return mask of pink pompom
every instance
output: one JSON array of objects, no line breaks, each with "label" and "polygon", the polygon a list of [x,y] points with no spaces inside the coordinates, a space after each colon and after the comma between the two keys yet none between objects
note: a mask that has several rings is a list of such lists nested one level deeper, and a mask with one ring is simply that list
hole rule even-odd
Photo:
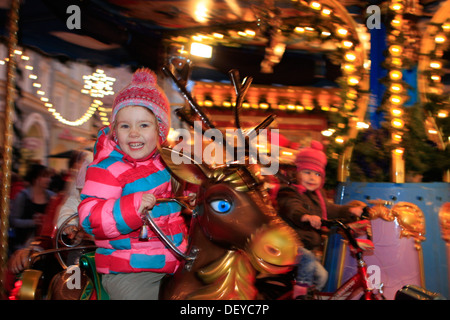
[{"label": "pink pompom", "polygon": [[311,148],[316,150],[323,151],[323,144],[322,144],[318,141],[317,140],[313,140],[312,142],[311,140]]},{"label": "pink pompom", "polygon": [[132,81],[132,82],[137,84],[142,83],[148,83],[151,85],[155,85],[156,83],[156,76],[154,72],[149,69],[145,68],[141,68],[136,71],[133,76]]},{"label": "pink pompom", "polygon": [[311,148],[315,149],[316,150],[322,151],[324,149],[322,143],[318,142],[320,141],[314,140],[312,141],[311,142]]}]

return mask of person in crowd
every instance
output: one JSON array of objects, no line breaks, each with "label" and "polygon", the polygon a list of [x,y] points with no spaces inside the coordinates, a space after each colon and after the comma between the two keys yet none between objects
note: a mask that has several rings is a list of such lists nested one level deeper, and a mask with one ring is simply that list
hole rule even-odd
[{"label": "person in crowd", "polygon": [[187,227],[178,204],[173,202],[157,203],[157,198],[169,198],[177,195],[179,189],[185,196],[191,193],[173,178],[162,160],[157,147],[166,140],[170,126],[170,104],[165,94],[158,85],[155,73],[149,69],[141,68],[134,73],[131,83],[116,95],[112,106],[111,125],[100,130],[94,150],[94,162],[88,167],[79,207],[80,223],[86,232],[94,236],[97,247],[95,261],[97,270],[102,276],[102,284],[111,299],[158,299],[160,282],[165,274],[175,272],[180,263],[176,257],[158,238],[152,231],[148,230],[148,236],[143,239],[140,235],[144,226],[142,217],[149,209],[156,223],[181,251],[185,251],[187,243]]},{"label": "person in crowd", "polygon": [[29,185],[18,193],[11,204],[10,215],[10,224],[12,231],[11,246],[13,251],[25,247],[34,237],[43,223],[44,218],[44,214],[51,198],[56,194],[48,189],[51,177],[47,167],[39,164],[32,164],[28,170],[25,179]]},{"label": "person in crowd", "polygon": [[299,250],[296,280],[293,290],[294,299],[307,299],[314,290],[321,290],[325,285],[329,274],[317,258],[316,254],[320,251],[322,242],[321,225],[321,219],[343,218],[352,221],[363,214],[363,207],[358,206],[338,205],[327,201],[323,188],[325,181],[325,171],[327,159],[320,142],[313,140],[310,147],[302,148],[296,157],[297,175],[297,183],[280,187],[277,196],[277,203],[280,216],[296,230],[303,245]]},{"label": "person in crowd", "polygon": [[[93,160],[93,156],[92,152],[86,151],[81,151],[76,154],[76,159],[72,160],[72,164],[70,167],[70,176],[66,191],[66,198],[63,205],[60,208],[56,223],[58,228],[69,218],[74,214],[78,212],[78,206],[81,201],[80,197],[81,191],[84,185],[87,167]],[[78,220],[74,220],[71,224],[72,226],[77,227],[78,223]]]},{"label": "person in crowd", "polygon": [[10,196],[10,200],[13,201],[17,195],[21,191],[26,187],[26,185],[21,176],[17,172],[11,171],[11,183]]},{"label": "person in crowd", "polygon": [[[54,232],[55,222],[58,229],[63,223],[63,222],[77,212],[77,208],[80,201],[80,193],[84,183],[85,175],[87,166],[92,160],[92,153],[87,151],[77,151],[69,162],[69,173],[70,177],[67,177],[66,186],[65,190],[52,197],[46,209],[45,216],[46,222],[41,230],[28,245],[15,251],[9,258],[7,272],[8,270],[9,287],[12,287],[12,282],[15,281],[16,276],[29,267],[30,260],[30,256],[34,253],[54,248]],[[76,237],[93,241],[90,237],[85,235],[83,231],[78,227],[78,220],[75,218],[65,230],[71,240]],[[73,257],[80,254],[75,250],[73,256],[71,251],[67,262],[69,266],[71,261],[76,261],[78,257]]]}]

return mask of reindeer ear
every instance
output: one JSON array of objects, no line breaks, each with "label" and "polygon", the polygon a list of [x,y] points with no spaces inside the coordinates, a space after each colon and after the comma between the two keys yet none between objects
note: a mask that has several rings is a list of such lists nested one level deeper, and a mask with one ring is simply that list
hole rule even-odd
[{"label": "reindeer ear", "polygon": [[[197,185],[201,185],[210,176],[210,172],[209,168],[205,165],[197,162],[190,157],[177,150],[174,150],[170,147],[164,146],[159,148],[159,151],[163,160],[169,168],[171,172],[179,178],[187,182]],[[174,163],[174,159],[178,159],[175,161],[178,163]]]}]

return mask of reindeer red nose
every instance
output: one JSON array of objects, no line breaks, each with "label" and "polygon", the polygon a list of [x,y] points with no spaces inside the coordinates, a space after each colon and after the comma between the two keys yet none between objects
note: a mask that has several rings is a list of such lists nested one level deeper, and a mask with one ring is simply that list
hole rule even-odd
[{"label": "reindeer red nose", "polygon": [[298,241],[296,236],[292,229],[286,225],[276,224],[259,230],[254,236],[250,244],[250,249],[252,257],[252,261],[256,269],[262,272],[266,272],[276,274],[288,272],[295,264],[298,246]]},{"label": "reindeer red nose", "polygon": [[281,255],[281,253],[280,249],[270,244],[266,244],[263,246],[263,250],[269,255],[273,256],[277,256]]}]

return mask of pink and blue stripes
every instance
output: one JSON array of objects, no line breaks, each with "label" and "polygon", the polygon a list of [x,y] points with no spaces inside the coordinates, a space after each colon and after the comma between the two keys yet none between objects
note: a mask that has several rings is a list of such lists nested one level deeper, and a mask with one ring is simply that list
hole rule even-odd
[{"label": "pink and blue stripes", "polygon": [[[96,252],[96,264],[99,273],[136,272],[146,271],[174,273],[179,264],[178,260],[150,230],[148,241],[139,241],[138,237],[143,221],[138,210],[143,193],[152,193],[158,198],[166,198],[172,196],[171,176],[157,152],[151,158],[140,161],[129,161],[108,137],[108,130],[102,130],[96,143],[94,161],[88,168],[86,175],[86,181],[81,196],[82,201],[79,206],[80,224],[86,232],[94,236],[98,248]],[[165,232],[183,252],[187,244],[186,236],[187,229],[183,218],[180,214],[181,207],[173,202],[159,203],[152,209],[152,216],[157,224]]]}]

